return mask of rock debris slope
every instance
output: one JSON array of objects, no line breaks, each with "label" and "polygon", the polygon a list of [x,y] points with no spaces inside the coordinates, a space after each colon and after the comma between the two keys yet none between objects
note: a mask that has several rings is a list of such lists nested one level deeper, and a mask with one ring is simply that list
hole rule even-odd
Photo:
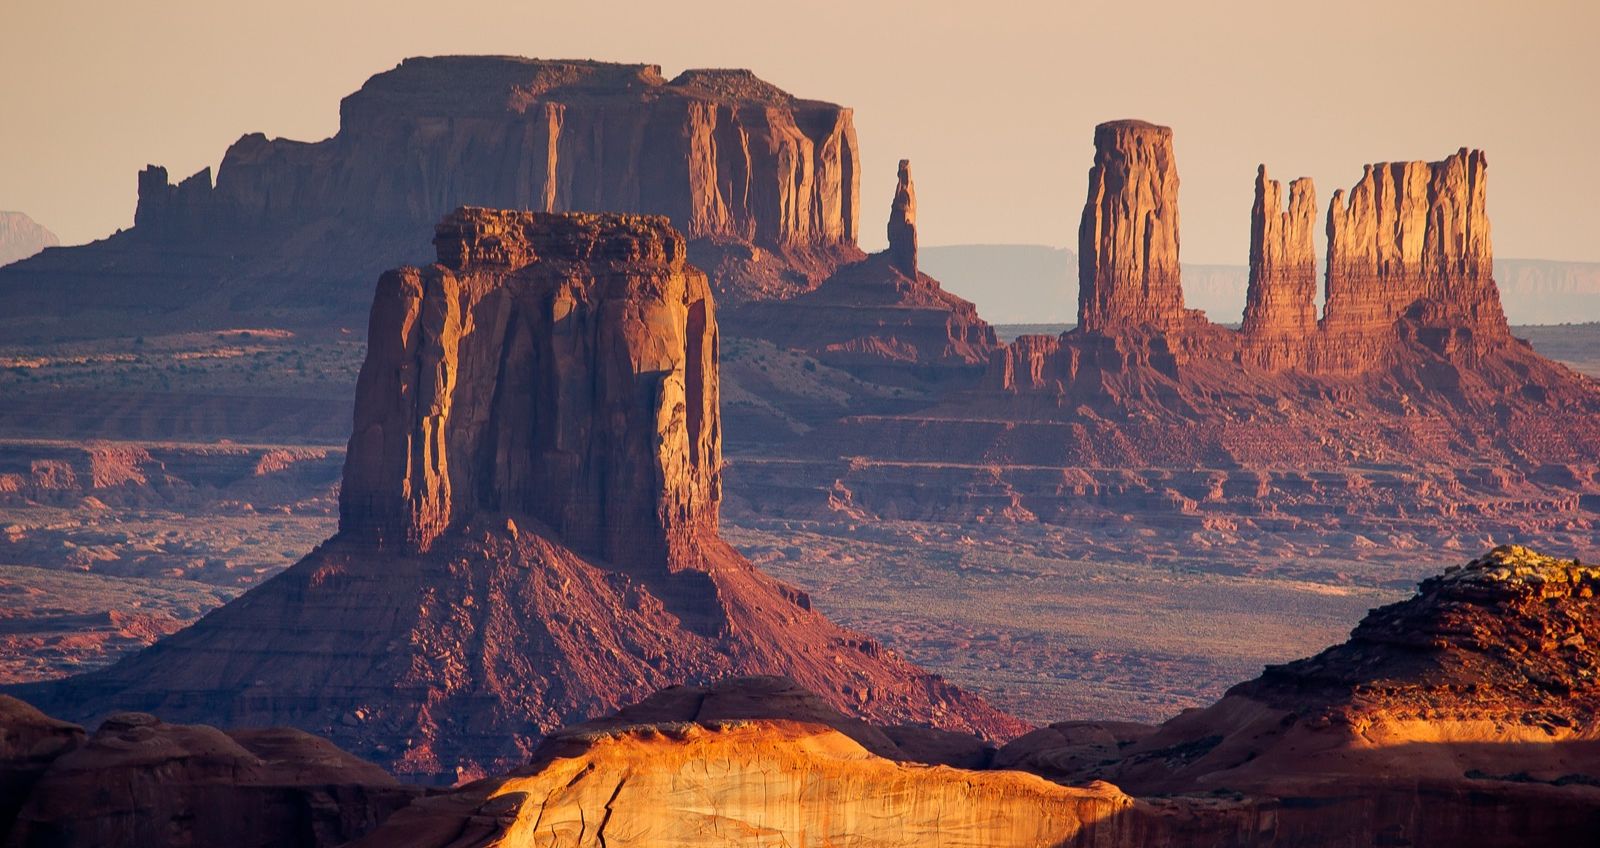
[{"label": "rock debris slope", "polygon": [[523,762],[546,731],[618,708],[672,683],[704,683],[729,674],[782,674],[819,693],[838,710],[885,723],[924,723],[967,733],[1004,737],[1022,725],[812,610],[807,596],[760,573],[716,535],[721,490],[716,317],[707,277],[685,260],[685,240],[659,216],[521,213],[466,208],[438,225],[438,264],[384,274],[376,296],[342,493],[340,532],[298,564],[183,631],[102,672],[18,690],[58,716],[81,720],[122,708],[226,726],[290,725],[325,735],[345,749],[407,774],[453,778]]}]

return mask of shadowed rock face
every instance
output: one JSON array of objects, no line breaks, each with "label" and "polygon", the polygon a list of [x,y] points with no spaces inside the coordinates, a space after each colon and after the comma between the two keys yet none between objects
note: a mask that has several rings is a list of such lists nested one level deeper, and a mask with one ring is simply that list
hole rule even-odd
[{"label": "shadowed rock face", "polygon": [[1089,187],[1079,231],[1079,327],[1090,332],[1143,325],[1166,327],[1183,322],[1184,310],[1179,274],[1178,178],[1170,128],[1126,119],[1102,124],[1095,131],[1095,162],[1089,173]]},{"label": "shadowed rock face", "polygon": [[341,530],[348,535],[424,550],[452,526],[484,511],[529,515],[552,527],[575,550],[618,564],[658,563],[679,556],[694,534],[715,531],[720,494],[721,436],[716,368],[717,328],[705,275],[685,262],[685,243],[663,218],[604,215],[550,216],[463,208],[438,227],[439,265],[391,271],[380,280],[369,331],[370,352],[358,382],[356,416],[341,497]]},{"label": "shadowed rock face", "polygon": [[[49,845],[64,848],[116,845],[150,846],[229,845],[244,847],[281,845],[334,846],[366,833],[421,792],[398,783],[391,775],[303,732],[280,728],[224,732],[210,727],[167,724],[145,714],[123,713],[110,717],[86,740],[80,727],[50,720],[18,701],[0,696],[0,737],[31,746],[0,748],[0,776],[7,777],[5,801],[0,810],[0,842],[16,846]],[[19,770],[31,771],[33,778],[21,786],[14,781]]]},{"label": "shadowed rock face", "polygon": [[125,708],[221,726],[293,726],[326,736],[347,750],[416,777],[451,780],[525,762],[544,732],[612,710],[673,684],[704,684],[728,675],[783,675],[820,694],[833,710],[887,724],[923,724],[996,738],[1020,731],[1022,724],[814,612],[806,595],[762,574],[717,536],[721,440],[717,385],[717,319],[705,275],[684,261],[684,239],[659,217],[459,210],[438,226],[438,264],[384,274],[376,295],[342,492],[340,533],[297,564],[191,626],[102,672],[15,689],[52,712],[83,721]]}]

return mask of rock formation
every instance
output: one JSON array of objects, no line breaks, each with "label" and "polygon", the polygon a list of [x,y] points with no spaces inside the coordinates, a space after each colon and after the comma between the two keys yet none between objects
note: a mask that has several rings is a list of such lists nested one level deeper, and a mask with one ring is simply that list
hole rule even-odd
[{"label": "rock formation", "polygon": [[500,512],[531,516],[552,528],[576,551],[617,564],[685,563],[694,536],[715,531],[721,467],[716,328],[706,276],[684,263],[684,242],[658,219],[605,216],[539,216],[466,208],[445,219],[438,231],[439,265],[391,271],[380,280],[369,331],[369,354],[358,383],[356,417],[341,495],[341,530],[350,535],[425,551],[439,535],[477,514]]},{"label": "rock formation", "polygon": [[1324,367],[1358,370],[1371,364],[1370,340],[1391,341],[1397,321],[1409,318],[1422,342],[1442,349],[1476,351],[1481,345],[1504,343],[1510,336],[1493,277],[1493,259],[1486,205],[1487,160],[1483,152],[1464,149],[1439,162],[1383,163],[1367,166],[1361,180],[1347,194],[1336,191],[1328,215],[1327,289],[1323,328],[1328,336]]},{"label": "rock formation", "polygon": [[1089,173],[1089,188],[1079,230],[1079,327],[1090,332],[1145,325],[1164,329],[1183,323],[1184,311],[1179,272],[1178,178],[1170,128],[1135,120],[1106,122],[1095,128],[1095,162]]},{"label": "rock formation", "polygon": [[1082,217],[1080,326],[1058,336],[1025,335],[994,351],[981,383],[912,409],[866,410],[817,425],[779,461],[740,457],[737,487],[782,492],[753,507],[769,517],[809,517],[837,502],[849,502],[853,521],[881,517],[967,523],[1041,521],[1093,536],[1137,520],[1175,554],[1220,532],[1233,542],[1343,546],[1352,534],[1434,545],[1443,550],[1562,527],[1592,545],[1600,533],[1600,386],[1510,338],[1490,268],[1484,155],[1466,151],[1437,162],[1371,166],[1355,189],[1333,201],[1325,312],[1316,317],[1311,224],[1316,204],[1310,181],[1291,183],[1285,208],[1282,188],[1259,170],[1251,227],[1251,281],[1244,324],[1237,332],[1184,308],[1177,277],[1176,180],[1170,132],[1138,121],[1099,126],[1090,195]]},{"label": "rock formation", "polygon": [[[1002,748],[995,769],[965,770],[900,763],[868,729],[841,726],[790,690],[768,703],[773,684],[760,681],[756,700],[740,697],[741,686],[661,695],[609,719],[555,733],[522,771],[418,801],[358,845],[526,845],[534,838],[572,845],[738,845],[757,834],[789,844],[909,845],[951,841],[998,846],[1336,846],[1393,844],[1423,847],[1588,844],[1599,838],[1600,725],[1596,720],[1596,590],[1600,570],[1507,547],[1423,583],[1416,598],[1371,612],[1347,643],[1242,684],[1210,709],[1188,711],[1157,729],[1117,723],[1072,722],[1037,731]],[[1034,780],[1014,769],[1035,770],[1054,781]]]},{"label": "rock formation", "polygon": [[0,267],[33,256],[48,247],[58,246],[60,242],[56,235],[21,212],[0,211]]},{"label": "rock formation", "polygon": [[47,718],[24,703],[0,695],[0,775],[7,787],[0,810],[0,843],[9,846],[51,845],[66,848],[113,845],[166,846],[211,845],[266,846],[282,845],[335,846],[361,836],[421,793],[400,783],[384,771],[305,733],[281,728],[223,732],[210,727],[165,724],[151,716],[128,712],[110,717],[86,740],[81,728]]},{"label": "rock formation", "polygon": [[1600,770],[1600,658],[1596,592],[1600,587],[1600,569],[1505,545],[1422,583],[1413,598],[1371,611],[1344,642],[1307,659],[1268,668],[1258,679],[1235,686],[1214,706],[1187,712],[1152,731],[1125,736],[1113,754],[1088,762],[1090,734],[1041,745],[1042,732],[1006,747],[1029,750],[1021,757],[1003,749],[999,760],[1074,782],[1103,777],[1136,794],[1200,795],[1219,790],[1282,799],[1285,808],[1322,809],[1327,831],[1364,844],[1383,832],[1392,844],[1504,846],[1534,844],[1582,844],[1600,837],[1596,775]]},{"label": "rock formation", "polygon": [[667,685],[706,682],[731,674],[784,674],[851,715],[893,724],[919,723],[1001,737],[1022,725],[812,610],[806,594],[762,575],[715,533],[721,481],[716,316],[705,275],[685,261],[685,240],[658,216],[522,213],[462,208],[437,227],[438,264],[384,274],[375,302],[342,492],[340,533],[297,564],[193,625],[102,672],[14,689],[53,713],[83,720],[125,708],[224,726],[287,725],[319,733],[357,754],[415,776],[452,780],[524,761],[545,731],[618,708]]},{"label": "rock formation", "polygon": [[917,256],[916,209],[915,193],[911,178],[909,160],[901,160],[898,167],[898,182],[887,225],[888,249],[891,264],[904,276],[914,279],[918,276]]},{"label": "rock formation", "polygon": [[1262,364],[1270,369],[1304,363],[1304,347],[1317,331],[1316,282],[1316,262],[1313,233],[1316,210],[1315,188],[1309,179],[1303,178],[1291,182],[1287,207],[1284,211],[1281,183],[1268,179],[1264,164],[1258,169],[1255,198],[1251,219],[1250,276],[1241,333],[1254,346],[1265,349]]},{"label": "rock formation", "polygon": [[0,273],[0,297],[20,334],[131,335],[174,320],[203,327],[239,327],[242,313],[296,327],[359,326],[375,274],[414,251],[438,218],[462,204],[539,211],[609,211],[666,215],[689,238],[695,261],[710,270],[724,302],[784,296],[812,288],[842,263],[858,259],[859,156],[849,108],[795,97],[742,70],[692,69],[668,81],[654,65],[474,56],[414,58],[373,77],[341,103],[339,133],[314,144],[245,134],[226,151],[213,183],[208,169],[172,185],[164,168],[150,166],[138,177],[139,201],[134,228],[103,241]]},{"label": "rock formation", "polygon": [[889,248],[841,268],[815,290],[787,300],[748,304],[730,312],[728,323],[731,333],[772,342],[781,348],[803,351],[822,363],[848,371],[859,378],[894,384],[940,383],[975,379],[997,341],[993,330],[970,303],[943,290],[938,281],[917,271],[916,209],[909,160],[902,160],[888,223]]}]

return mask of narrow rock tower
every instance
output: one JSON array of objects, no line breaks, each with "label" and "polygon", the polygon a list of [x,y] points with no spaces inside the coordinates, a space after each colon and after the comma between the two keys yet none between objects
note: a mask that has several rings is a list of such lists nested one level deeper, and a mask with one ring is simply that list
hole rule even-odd
[{"label": "narrow rock tower", "polygon": [[1262,364],[1272,368],[1302,364],[1306,349],[1317,330],[1314,229],[1316,214],[1315,187],[1309,178],[1298,178],[1289,185],[1288,210],[1284,210],[1282,184],[1268,178],[1264,164],[1258,168],[1251,220],[1250,272],[1246,306],[1241,330],[1246,339],[1264,352]]},{"label": "narrow rock tower", "polygon": [[899,162],[897,186],[887,226],[890,259],[892,266],[911,279],[916,279],[918,274],[917,261],[916,204],[915,192],[910,171],[910,161],[904,159]]},{"label": "narrow rock tower", "polygon": [[1178,178],[1170,128],[1136,120],[1122,120],[1100,124],[1095,131],[1095,162],[1089,173],[1089,188],[1079,230],[1079,327],[1088,332],[1100,332],[1149,326],[1161,329],[1175,328],[1185,319],[1179,265]]}]

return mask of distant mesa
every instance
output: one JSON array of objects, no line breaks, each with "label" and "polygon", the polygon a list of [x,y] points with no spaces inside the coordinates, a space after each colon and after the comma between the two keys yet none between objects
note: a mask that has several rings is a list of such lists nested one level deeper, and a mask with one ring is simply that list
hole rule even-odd
[{"label": "distant mesa", "polygon": [[44,338],[138,333],[142,321],[209,327],[239,326],[241,314],[294,327],[358,326],[369,302],[371,279],[400,258],[427,259],[416,248],[439,218],[460,205],[552,212],[583,211],[666,215],[687,238],[695,262],[710,270],[724,303],[780,297],[811,289],[841,264],[859,259],[859,153],[850,109],[790,95],[743,70],[693,69],[667,80],[655,65],[477,56],[416,57],[372,78],[341,102],[339,132],[314,144],[247,133],[228,148],[214,177],[209,168],[174,183],[166,169],[152,165],[138,175],[139,203],[132,229],[0,272],[0,298],[19,331]]},{"label": "distant mesa", "polygon": [[57,236],[22,212],[0,211],[0,267],[34,256],[46,248],[58,246],[60,242]]},{"label": "distant mesa", "polygon": [[813,611],[805,593],[767,578],[717,536],[722,489],[717,316],[707,275],[687,262],[687,241],[661,217],[617,214],[553,214],[462,208],[436,227],[437,263],[383,274],[375,297],[341,494],[340,531],[301,562],[180,632],[103,671],[14,690],[54,714],[81,721],[132,708],[174,721],[303,728],[406,775],[450,781],[523,762],[547,731],[616,709],[672,684],[704,684],[731,674],[786,675],[848,715],[891,724],[922,724],[996,739],[1018,730],[1020,723]]}]

